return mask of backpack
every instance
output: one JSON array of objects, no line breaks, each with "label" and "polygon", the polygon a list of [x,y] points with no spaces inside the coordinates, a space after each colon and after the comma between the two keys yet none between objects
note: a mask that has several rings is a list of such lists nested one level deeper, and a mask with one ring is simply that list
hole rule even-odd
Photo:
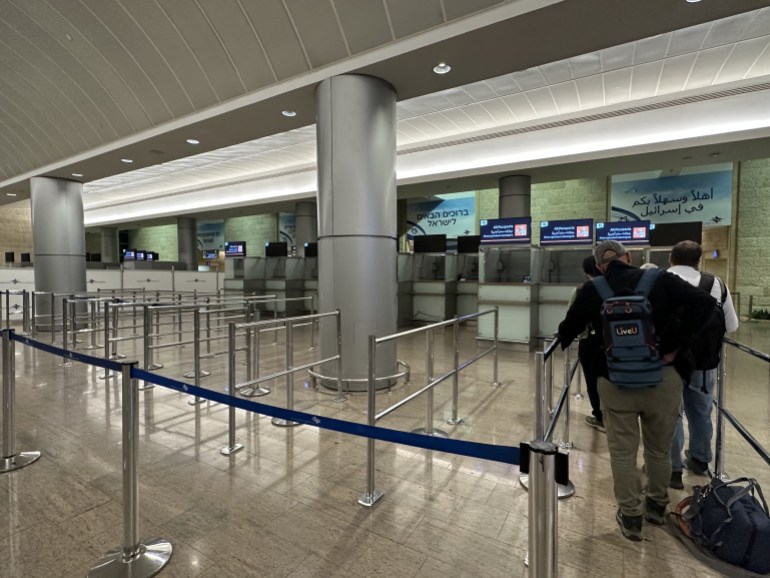
[{"label": "backpack", "polygon": [[741,477],[728,483],[714,477],[708,486],[696,487],[688,509],[683,516],[684,520],[689,526],[690,537],[703,548],[721,560],[759,574],[770,573],[770,517],[767,504],[762,494],[761,488],[755,479]]},{"label": "backpack", "polygon": [[715,280],[719,283],[721,290],[721,301],[717,301],[716,305],[706,322],[703,329],[690,343],[690,348],[695,360],[695,370],[708,370],[716,368],[719,364],[722,345],[726,330],[723,306],[727,297],[727,290],[723,283],[713,275],[706,273],[702,273],[698,287],[710,294]]},{"label": "backpack", "polygon": [[604,277],[596,277],[593,282],[598,294],[603,300],[601,314],[609,380],[617,386],[627,388],[643,388],[655,386],[662,381],[662,364],[655,331],[651,305],[648,299],[649,293],[660,271],[656,269],[649,269],[644,271],[632,295],[617,297]]}]

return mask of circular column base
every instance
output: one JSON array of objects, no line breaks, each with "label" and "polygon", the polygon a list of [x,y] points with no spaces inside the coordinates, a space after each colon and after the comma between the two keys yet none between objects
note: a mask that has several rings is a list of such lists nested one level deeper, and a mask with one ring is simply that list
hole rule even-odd
[{"label": "circular column base", "polygon": [[139,545],[138,552],[128,560],[124,560],[123,546],[110,551],[100,558],[87,574],[88,578],[149,578],[158,574],[168,562],[172,554],[172,544],[165,539],[154,539]]},{"label": "circular column base", "polygon": [[41,455],[40,451],[27,451],[25,452],[20,452],[13,456],[0,459],[0,474],[18,470],[23,468],[33,463],[39,459]]},{"label": "circular column base", "polygon": [[279,427],[293,427],[303,425],[299,422],[289,420],[277,418],[273,418],[271,421],[272,425]]},{"label": "circular column base", "polygon": [[[573,496],[575,492],[575,486],[570,480],[567,485],[561,484],[557,484],[557,499],[564,499],[569,498]],[[522,487],[528,490],[529,480],[528,474],[521,474],[519,477],[519,481]]]}]

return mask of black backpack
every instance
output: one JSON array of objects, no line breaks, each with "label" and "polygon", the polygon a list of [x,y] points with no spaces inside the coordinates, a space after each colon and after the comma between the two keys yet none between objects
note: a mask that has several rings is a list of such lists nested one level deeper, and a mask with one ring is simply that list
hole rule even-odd
[{"label": "black backpack", "polygon": [[690,348],[695,360],[695,370],[708,370],[716,368],[719,364],[721,350],[726,329],[723,307],[727,297],[727,290],[723,283],[713,275],[706,273],[702,273],[698,287],[710,294],[715,280],[719,283],[721,290],[721,300],[717,301],[714,309],[709,316],[703,329],[690,343]]},{"label": "black backpack", "polygon": [[617,386],[627,388],[643,388],[655,386],[662,381],[662,365],[655,331],[651,305],[648,299],[649,293],[660,272],[657,268],[644,271],[634,290],[634,295],[616,296],[604,277],[597,277],[592,280],[599,295],[603,300],[601,314],[609,380]]}]

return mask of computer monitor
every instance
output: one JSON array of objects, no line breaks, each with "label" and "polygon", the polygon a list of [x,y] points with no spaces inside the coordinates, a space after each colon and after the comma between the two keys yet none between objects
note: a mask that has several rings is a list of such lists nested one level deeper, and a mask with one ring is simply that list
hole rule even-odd
[{"label": "computer monitor", "polygon": [[15,261],[15,257],[14,252],[5,252],[5,262],[8,263],[12,263]]},{"label": "computer monitor", "polygon": [[672,246],[682,241],[687,240],[694,241],[701,244],[702,240],[702,222],[697,221],[693,222],[663,223],[660,224],[654,223],[650,224],[650,231],[649,238],[651,246],[662,247]]},{"label": "computer monitor", "polygon": [[225,257],[246,257],[246,243],[243,241],[225,241]]},{"label": "computer monitor", "polygon": [[31,254],[29,253],[21,253],[21,262],[25,262],[27,263],[31,262]]},{"label": "computer monitor", "polygon": [[480,244],[485,245],[508,244],[531,244],[531,217],[513,217],[515,218],[485,219],[480,220]]},{"label": "computer monitor", "polygon": [[480,235],[472,235],[468,236],[457,236],[457,250],[458,254],[469,253],[478,253],[480,244]]},{"label": "computer monitor", "polygon": [[596,242],[599,243],[603,241],[610,240],[617,241],[627,245],[649,245],[650,222],[647,220],[642,221],[597,222],[595,227],[596,233]]},{"label": "computer monitor", "polygon": [[138,261],[145,261],[146,259],[146,254],[147,254],[145,250],[136,250],[135,255],[135,260]]},{"label": "computer monitor", "polygon": [[304,257],[318,257],[318,244],[315,242],[309,242],[304,244]]},{"label": "computer monitor", "polygon": [[552,220],[540,222],[540,246],[561,245],[589,245],[593,244],[593,219],[574,219],[572,220]]},{"label": "computer monitor", "polygon": [[136,249],[126,249],[123,254],[123,260],[126,261],[132,261],[136,260]]},{"label": "computer monitor", "polygon": [[203,253],[203,260],[210,261],[217,260],[218,258],[218,251],[214,250],[204,250]]},{"label": "computer monitor", "polygon": [[153,261],[153,262],[158,260],[158,253],[150,251],[146,252],[146,261]]},{"label": "computer monitor", "polygon": [[413,248],[415,253],[445,253],[447,244],[446,239],[446,235],[442,234],[438,234],[434,235],[417,235],[413,237]]},{"label": "computer monitor", "polygon": [[288,257],[288,242],[268,242],[265,246],[265,257]]}]

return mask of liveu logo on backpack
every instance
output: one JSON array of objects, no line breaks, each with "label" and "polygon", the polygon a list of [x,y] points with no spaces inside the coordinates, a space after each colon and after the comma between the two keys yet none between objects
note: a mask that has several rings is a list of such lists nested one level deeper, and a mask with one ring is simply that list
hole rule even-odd
[{"label": "liveu logo on backpack", "polygon": [[662,380],[662,364],[655,331],[651,305],[648,298],[651,289],[660,271],[654,268],[644,271],[632,295],[617,297],[604,277],[593,278],[593,284],[603,301],[601,312],[605,351],[610,382],[620,387],[631,388],[646,388],[659,384]]}]

